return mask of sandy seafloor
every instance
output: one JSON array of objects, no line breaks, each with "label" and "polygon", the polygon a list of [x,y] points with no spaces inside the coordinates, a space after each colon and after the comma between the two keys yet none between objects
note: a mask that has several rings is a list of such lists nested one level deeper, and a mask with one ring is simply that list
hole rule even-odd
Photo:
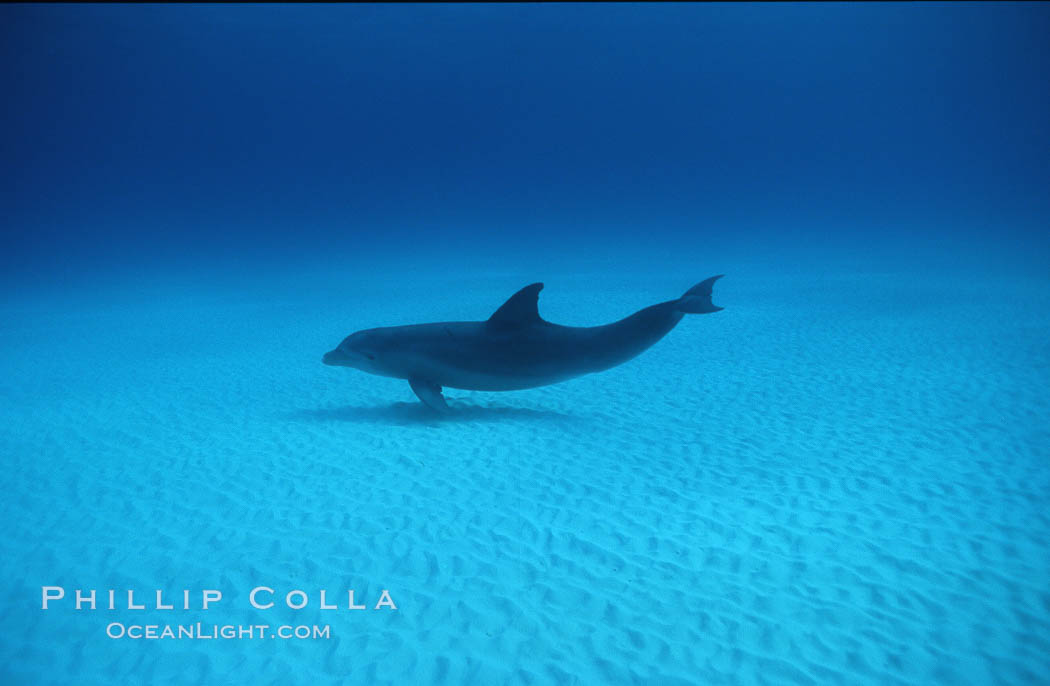
[{"label": "sandy seafloor", "polygon": [[[847,267],[778,269],[706,258],[690,269],[499,270],[362,268],[215,279],[143,277],[136,283],[7,293],[0,312],[0,469],[1,684],[316,683],[379,684],[922,684],[1045,683],[1050,673],[1050,293],[1047,278]],[[714,298],[724,312],[687,318],[655,348],[620,368],[558,385],[513,393],[447,392],[455,414],[436,420],[415,399],[405,382],[320,365],[320,355],[353,330],[379,325],[485,318],[518,287],[542,278],[541,315],[554,322],[582,325],[605,323],[679,294],[701,279],[723,270]],[[74,611],[67,600],[45,613],[39,606],[42,585],[104,589],[221,589],[225,599],[209,611]],[[105,638],[107,622],[329,625],[332,639],[297,641],[132,641]],[[310,592],[307,610],[253,610],[245,596],[254,585]],[[318,589],[340,597],[349,588],[371,605],[388,588],[398,611],[319,611]]]}]

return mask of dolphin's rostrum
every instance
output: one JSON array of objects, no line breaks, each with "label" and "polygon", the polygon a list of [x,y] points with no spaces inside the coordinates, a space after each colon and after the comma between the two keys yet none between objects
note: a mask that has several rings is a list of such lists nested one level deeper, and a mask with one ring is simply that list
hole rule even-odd
[{"label": "dolphin's rostrum", "polygon": [[596,327],[568,327],[541,320],[536,306],[543,283],[530,284],[513,295],[486,321],[433,323],[369,329],[353,333],[323,357],[324,364],[351,367],[373,374],[405,379],[422,402],[438,411],[448,409],[441,387],[475,390],[496,391],[517,390],[547,385],[615,367],[637,356],[667,334],[687,314],[711,313],[724,309],[711,303],[712,288],[719,275],[700,282],[677,299],[649,306],[619,321]]}]

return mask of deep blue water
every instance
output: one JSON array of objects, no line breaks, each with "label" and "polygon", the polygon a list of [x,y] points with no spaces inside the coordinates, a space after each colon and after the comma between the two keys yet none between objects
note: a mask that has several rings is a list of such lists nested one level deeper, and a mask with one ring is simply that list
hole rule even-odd
[{"label": "deep blue water", "polygon": [[[5,509],[3,683],[145,683],[177,675],[198,683],[227,683],[248,671],[254,683],[286,683],[298,676],[350,683],[1016,683],[1046,681],[1050,640],[1046,397],[1050,366],[1047,264],[1050,254],[1050,3],[907,3],[315,5],[6,5],[0,9],[0,337]],[[540,311],[566,324],[606,322],[724,271],[714,299],[727,310],[685,322],[647,367],[628,367],[607,386],[576,385],[518,396],[465,396],[461,421],[431,426],[401,382],[327,374],[319,355],[353,329],[433,318],[483,319],[521,284],[547,280]],[[350,578],[362,593],[396,585],[400,615],[332,625],[342,640],[281,645],[124,642],[104,637],[104,618],[40,609],[40,588],[228,589],[237,611],[179,615],[178,621],[258,622],[244,597],[258,583],[345,590]],[[687,348],[702,330],[710,347]]]},{"label": "deep blue water", "polygon": [[4,9],[2,79],[8,105],[2,112],[5,271],[52,273],[223,256],[276,261],[334,251],[403,251],[407,239],[419,250],[450,248],[506,255],[506,249],[568,252],[615,240],[629,246],[657,238],[710,249],[725,245],[805,251],[825,242],[890,251],[936,252],[935,239],[1025,253],[1046,249],[1044,230],[1050,211],[1050,92],[1047,88],[1050,9],[1044,4],[973,3],[821,4],[578,5],[126,6],[11,6]]}]

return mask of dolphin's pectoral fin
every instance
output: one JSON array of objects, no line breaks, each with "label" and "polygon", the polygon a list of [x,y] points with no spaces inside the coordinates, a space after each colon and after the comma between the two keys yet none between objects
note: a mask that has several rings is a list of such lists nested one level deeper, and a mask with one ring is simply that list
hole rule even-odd
[{"label": "dolphin's pectoral fin", "polygon": [[441,386],[427,380],[415,377],[408,380],[412,389],[415,394],[424,404],[433,409],[440,412],[447,412],[449,407],[443,395]]}]

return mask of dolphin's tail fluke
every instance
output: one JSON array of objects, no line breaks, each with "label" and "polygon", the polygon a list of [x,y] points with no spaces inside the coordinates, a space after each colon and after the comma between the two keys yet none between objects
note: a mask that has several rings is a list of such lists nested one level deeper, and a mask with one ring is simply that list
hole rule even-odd
[{"label": "dolphin's tail fluke", "polygon": [[714,282],[725,275],[718,275],[709,278],[697,284],[686,292],[679,300],[675,301],[675,305],[678,310],[685,313],[696,314],[712,313],[724,309],[712,303],[712,291]]}]

